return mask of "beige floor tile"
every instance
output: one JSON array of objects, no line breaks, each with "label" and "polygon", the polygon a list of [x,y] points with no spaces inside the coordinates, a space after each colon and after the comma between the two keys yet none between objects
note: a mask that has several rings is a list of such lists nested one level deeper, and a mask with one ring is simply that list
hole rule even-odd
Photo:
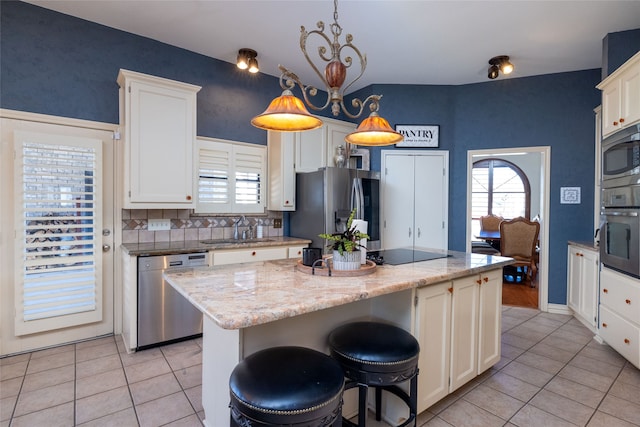
[{"label": "beige floor tile", "polygon": [[640,388],[640,370],[628,363],[627,363],[621,372],[617,380],[634,386]]},{"label": "beige floor tile", "polygon": [[180,385],[173,374],[174,373],[168,373],[138,382],[130,385],[130,388],[134,403],[136,405],[160,398],[182,390]]},{"label": "beige floor tile", "polygon": [[[72,347],[70,350],[53,354],[49,356],[37,358],[32,358],[27,369],[27,374],[31,374],[68,365],[73,365],[75,362],[75,352]],[[67,346],[65,347],[69,348],[71,347]]]},{"label": "beige floor tile", "polygon": [[595,409],[582,404],[560,395],[547,390],[541,390],[529,403],[529,404],[565,420],[578,425],[585,425],[595,411]]},{"label": "beige floor tile", "polygon": [[78,425],[84,427],[138,427],[138,421],[134,410],[132,407],[105,416],[97,419],[95,419]]},{"label": "beige floor tile", "polygon": [[76,350],[76,356],[77,362],[89,361],[95,359],[109,355],[114,355],[118,354],[118,350],[116,344],[113,342],[108,342],[100,345],[84,347]]},{"label": "beige floor tile", "polygon": [[194,414],[189,416],[172,422],[166,425],[166,427],[199,427],[203,425],[199,418],[197,414]]},{"label": "beige floor tile", "polygon": [[531,405],[525,405],[510,421],[514,424],[520,427],[575,427],[575,425],[556,416],[548,413]]},{"label": "beige floor tile", "polygon": [[529,350],[529,352],[541,355],[549,358],[566,364],[577,354],[574,352],[568,351],[546,344],[542,343],[538,343]]},{"label": "beige floor tile", "polygon": [[76,343],[76,350],[85,349],[91,347],[98,346],[109,343],[116,343],[116,337],[112,336],[106,336],[106,337],[88,340],[82,342]]},{"label": "beige floor tile", "polygon": [[23,381],[23,377],[18,377],[0,382],[0,399],[13,396],[17,396],[19,394]]},{"label": "beige floor tile", "polygon": [[579,355],[588,357],[592,359],[598,360],[613,365],[617,367],[622,367],[626,364],[626,360],[618,353],[616,352],[608,346],[602,345],[596,343],[595,345],[589,345],[582,350]]},{"label": "beige floor tile", "polygon": [[501,345],[501,356],[513,360],[515,359],[525,352],[527,350],[517,347],[513,346],[503,342]]},{"label": "beige floor tile", "polygon": [[128,366],[125,366],[125,373],[130,384],[171,372],[171,368],[164,358],[153,359],[147,362]]},{"label": "beige floor tile", "polygon": [[528,339],[517,335],[515,335],[510,332],[507,332],[502,334],[502,342],[506,343],[506,344],[526,350],[530,348],[538,342],[532,339]]},{"label": "beige floor tile", "polygon": [[201,350],[201,346],[198,345],[195,340],[188,340],[164,346],[160,348],[165,357],[180,354],[187,352],[192,352],[196,351]]},{"label": "beige floor tile", "polygon": [[133,406],[128,388],[126,386],[76,400],[76,422],[79,424],[85,423],[89,421],[98,419],[124,410]]},{"label": "beige floor tile", "polygon": [[574,317],[570,315],[543,312],[539,312],[535,318],[538,319],[543,318],[548,319],[555,320],[562,323],[565,323],[569,321]]},{"label": "beige floor tile", "polygon": [[595,409],[600,403],[604,397],[605,393],[599,390],[589,387],[559,376],[555,376],[545,387],[545,389],[566,397],[580,403]]},{"label": "beige floor tile", "polygon": [[603,392],[607,391],[613,382],[613,379],[579,368],[575,366],[567,365],[557,374],[559,376],[598,390]]},{"label": "beige floor tile", "polygon": [[435,416],[437,417],[432,418],[427,422],[420,427],[451,427],[451,424],[448,423],[439,417]]},{"label": "beige floor tile", "polygon": [[437,416],[453,426],[461,426],[465,425],[481,427],[502,426],[506,420],[501,419],[495,415],[463,399],[456,402]]},{"label": "beige floor tile", "polygon": [[189,401],[196,412],[203,411],[202,400],[202,386],[198,386],[184,390],[185,393]]},{"label": "beige floor tile", "polygon": [[454,394],[450,394],[434,404],[427,409],[432,413],[437,415],[461,398],[460,396]]},{"label": "beige floor tile", "polygon": [[122,368],[105,372],[88,377],[83,378],[76,380],[76,399],[82,398],[118,388],[127,385],[126,379]]},{"label": "beige floor tile", "polygon": [[638,425],[640,425],[640,406],[623,399],[611,395],[607,395],[604,399],[598,410],[631,423]]},{"label": "beige floor tile", "polygon": [[603,376],[614,379],[617,377],[622,369],[622,366],[617,366],[578,354],[576,357],[569,362],[569,366],[574,366],[597,374]]},{"label": "beige floor tile", "polygon": [[0,400],[0,421],[5,421],[10,420],[13,415],[13,413],[18,397],[16,394],[15,396],[11,396],[1,399]]},{"label": "beige floor tile", "polygon": [[525,403],[484,385],[480,385],[465,395],[463,399],[505,420],[510,419]]},{"label": "beige floor tile", "polygon": [[11,356],[0,358],[0,366],[8,365],[17,363],[22,362],[26,362],[30,359],[31,355],[31,353],[24,353],[26,354],[22,354]]},{"label": "beige floor tile", "polygon": [[533,340],[537,342],[543,339],[548,335],[555,330],[555,328],[549,329],[544,327],[540,328],[533,328],[526,323],[517,326],[513,328],[508,333],[513,334],[529,340]]},{"label": "beige floor tile", "polygon": [[517,361],[513,361],[502,369],[501,372],[517,378],[528,383],[538,387],[543,387],[553,376],[553,374],[549,373],[525,364],[523,364]]},{"label": "beige floor tile", "polygon": [[174,374],[179,382],[183,389],[191,388],[202,384],[202,365],[197,365],[182,369],[179,371],[175,371]]},{"label": "beige floor tile", "polygon": [[544,356],[528,351],[517,358],[516,361],[554,375],[562,369],[565,365],[564,363],[560,362],[548,357]]},{"label": "beige floor tile", "polygon": [[609,394],[628,401],[637,405],[640,405],[640,388],[633,385],[631,385],[617,379],[614,383],[609,392]]},{"label": "beige floor tile", "polygon": [[0,381],[4,381],[6,380],[24,376],[26,372],[28,364],[28,361],[21,361],[19,362],[0,366]]},{"label": "beige floor tile", "polygon": [[418,414],[416,422],[417,426],[420,427],[422,426],[430,420],[435,417],[435,414],[427,410],[428,411],[423,411],[422,413]]},{"label": "beige floor tile", "polygon": [[549,335],[540,342],[541,343],[552,346],[571,353],[576,354],[585,347],[583,344],[567,340],[561,337]]},{"label": "beige floor tile", "polygon": [[163,425],[168,423],[188,416],[195,413],[184,393],[180,392],[148,402],[136,406],[136,409],[141,427],[149,427]]},{"label": "beige floor tile", "polygon": [[483,384],[514,398],[524,402],[529,401],[541,388],[525,382],[519,379],[506,374],[502,372],[499,372],[484,382]]},{"label": "beige floor tile", "polygon": [[73,364],[56,368],[47,370],[31,374],[25,376],[23,385],[22,392],[28,392],[63,383],[75,380],[75,368]]},{"label": "beige floor tile", "polygon": [[109,371],[122,368],[122,364],[119,355],[112,355],[78,363],[76,365],[76,378],[79,379],[96,375]]},{"label": "beige floor tile", "polygon": [[49,408],[39,411],[30,413],[23,416],[17,417],[14,418],[11,424],[12,427],[33,427],[37,426],[58,427],[68,427],[74,425],[74,406],[72,401],[64,404]]},{"label": "beige floor tile", "polygon": [[587,425],[587,427],[637,427],[636,425],[625,421],[605,413],[597,411],[591,419]]},{"label": "beige floor tile", "polygon": [[71,352],[75,351],[75,344],[68,344],[70,345],[65,345],[54,347],[47,349],[33,352],[31,358],[32,360],[42,358],[47,358],[57,354]]},{"label": "beige floor tile", "polygon": [[39,411],[69,402],[73,402],[74,398],[74,381],[68,382],[20,394],[16,407],[14,416],[20,416]]},{"label": "beige floor tile", "polygon": [[164,357],[162,352],[160,348],[153,348],[129,354],[127,353],[120,353],[120,357],[124,366],[129,366],[142,363],[146,363],[150,361],[155,359]]},{"label": "beige floor tile", "polygon": [[[546,316],[538,315],[527,322],[528,325],[533,326],[548,327],[556,329],[566,323],[566,321],[548,317]],[[545,313],[540,313],[543,314]]]},{"label": "beige floor tile", "polygon": [[198,365],[202,363],[202,350],[199,346],[195,346],[195,349],[189,350],[185,352],[171,354],[165,356],[172,370],[176,371],[192,366]]},{"label": "beige floor tile", "polygon": [[587,336],[579,334],[574,333],[565,326],[563,326],[549,335],[551,337],[557,338],[572,342],[576,344],[584,346],[588,344],[591,340],[593,335]]}]

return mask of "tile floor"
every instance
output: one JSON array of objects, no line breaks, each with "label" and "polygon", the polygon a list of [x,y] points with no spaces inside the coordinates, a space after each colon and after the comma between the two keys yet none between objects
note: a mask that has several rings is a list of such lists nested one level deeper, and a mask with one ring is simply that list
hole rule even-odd
[{"label": "tile floor", "polygon": [[[503,358],[496,366],[420,415],[418,425],[423,426],[618,426],[640,426],[640,372],[608,347],[594,341],[590,332],[570,316],[542,313],[534,309],[504,306],[503,311]],[[201,340],[193,340],[127,355],[113,336],[86,342],[0,359],[0,427],[13,426],[201,426]]]}]

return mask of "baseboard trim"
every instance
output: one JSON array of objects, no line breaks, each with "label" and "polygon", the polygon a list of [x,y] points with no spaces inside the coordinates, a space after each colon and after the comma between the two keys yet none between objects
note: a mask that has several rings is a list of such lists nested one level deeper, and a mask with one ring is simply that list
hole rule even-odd
[{"label": "baseboard trim", "polygon": [[567,305],[563,304],[557,304],[549,303],[547,306],[547,312],[555,314],[572,315],[573,315],[573,312]]}]

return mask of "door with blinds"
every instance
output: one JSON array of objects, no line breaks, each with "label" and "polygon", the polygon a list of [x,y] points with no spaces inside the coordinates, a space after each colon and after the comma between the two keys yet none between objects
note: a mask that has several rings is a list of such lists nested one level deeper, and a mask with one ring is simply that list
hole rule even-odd
[{"label": "door with blinds", "polygon": [[[113,193],[113,146],[109,132],[2,119],[4,124],[9,124],[10,130],[3,129],[3,153],[7,153],[7,139],[11,139],[12,189],[2,187],[3,197],[9,195],[13,201],[13,210],[3,206],[3,229],[10,224],[13,229],[13,251],[2,253],[2,266],[12,270],[9,284],[6,280],[9,274],[2,273],[2,308],[4,313],[11,307],[13,329],[9,331],[3,314],[3,333],[2,354],[6,354],[98,336],[113,332]],[[2,178],[7,180],[7,159],[3,158]],[[12,217],[12,224],[7,223],[5,211]],[[8,267],[6,258],[9,252],[13,255]]]}]

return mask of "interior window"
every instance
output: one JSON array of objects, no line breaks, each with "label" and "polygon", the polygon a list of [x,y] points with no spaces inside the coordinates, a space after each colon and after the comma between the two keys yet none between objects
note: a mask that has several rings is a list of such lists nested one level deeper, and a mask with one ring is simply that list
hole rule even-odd
[{"label": "interior window", "polygon": [[523,171],[514,164],[505,160],[488,158],[473,163],[472,176],[472,213],[473,235],[476,235],[480,228],[479,221],[480,217],[491,214],[501,216],[506,219],[510,219],[521,216],[529,219],[531,198],[529,181]]}]

